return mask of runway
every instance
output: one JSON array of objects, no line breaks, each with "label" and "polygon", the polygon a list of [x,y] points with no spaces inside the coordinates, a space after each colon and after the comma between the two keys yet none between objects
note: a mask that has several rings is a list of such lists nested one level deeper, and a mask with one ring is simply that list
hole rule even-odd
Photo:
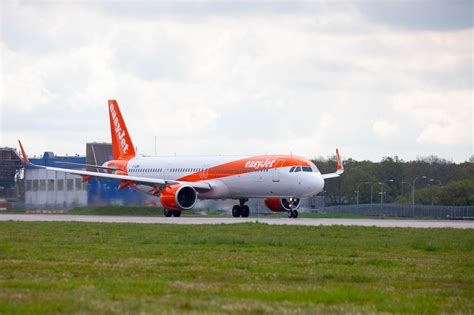
[{"label": "runway", "polygon": [[300,218],[296,219],[280,218],[267,218],[261,217],[255,218],[251,218],[187,217],[171,218],[161,217],[109,216],[72,215],[22,214],[0,214],[0,221],[48,222],[88,222],[111,223],[163,224],[186,224],[190,225],[209,224],[231,224],[249,222],[257,222],[272,225],[324,226],[338,225],[347,226],[365,226],[386,227],[391,228],[395,227],[412,228],[447,228],[470,229],[474,229],[474,221],[433,220],[414,220],[374,219],[350,219]]}]

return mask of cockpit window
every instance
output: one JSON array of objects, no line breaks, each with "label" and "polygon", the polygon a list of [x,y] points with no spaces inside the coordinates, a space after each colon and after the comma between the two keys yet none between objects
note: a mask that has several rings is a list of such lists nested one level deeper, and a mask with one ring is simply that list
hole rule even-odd
[{"label": "cockpit window", "polygon": [[312,168],[308,166],[303,166],[302,168],[303,172],[312,172]]},{"label": "cockpit window", "polygon": [[289,172],[294,172],[294,171],[296,167],[295,166],[291,167],[291,168]]},{"label": "cockpit window", "polygon": [[297,167],[296,168],[294,172],[301,172],[301,167],[299,166]]}]

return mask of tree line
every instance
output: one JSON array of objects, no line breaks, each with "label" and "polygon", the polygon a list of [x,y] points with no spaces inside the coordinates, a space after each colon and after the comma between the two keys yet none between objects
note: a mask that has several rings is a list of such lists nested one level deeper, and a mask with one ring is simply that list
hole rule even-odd
[{"label": "tree line", "polygon": [[[375,203],[412,203],[414,185],[415,189],[414,202],[418,204],[453,205],[474,205],[474,155],[468,161],[461,163],[455,163],[433,155],[426,157],[420,157],[413,161],[404,161],[397,156],[384,158],[379,162],[365,161],[358,161],[350,158],[344,162],[345,173],[339,178],[326,181],[324,195],[327,205]],[[335,166],[335,155],[327,158],[317,158],[313,160],[322,173],[334,172]]]}]

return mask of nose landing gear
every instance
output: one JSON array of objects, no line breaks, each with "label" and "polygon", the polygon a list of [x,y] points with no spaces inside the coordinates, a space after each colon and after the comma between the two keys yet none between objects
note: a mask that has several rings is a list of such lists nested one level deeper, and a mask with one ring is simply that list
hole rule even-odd
[{"label": "nose landing gear", "polygon": [[298,216],[298,211],[296,210],[292,210],[288,211],[288,218],[295,218],[295,220]]},{"label": "nose landing gear", "polygon": [[[294,208],[298,208],[300,200],[300,199],[295,198],[291,197],[287,199],[284,199],[284,202],[288,209],[288,218],[295,218],[295,220],[298,216],[298,211]],[[294,209],[296,210],[293,210]]]},{"label": "nose landing gear", "polygon": [[232,209],[232,213],[233,217],[240,217],[240,216],[244,217],[248,217],[249,215],[249,207],[245,205],[245,201],[246,202],[249,200],[247,199],[239,199],[240,205],[235,205]]}]

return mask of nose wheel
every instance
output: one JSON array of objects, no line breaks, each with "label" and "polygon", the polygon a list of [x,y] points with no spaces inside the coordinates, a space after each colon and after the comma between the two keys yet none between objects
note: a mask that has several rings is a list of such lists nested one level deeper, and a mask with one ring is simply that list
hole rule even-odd
[{"label": "nose wheel", "polygon": [[298,216],[298,211],[295,209],[298,207],[300,200],[301,199],[291,197],[287,199],[282,199],[282,205],[285,206],[288,210],[288,218],[295,218],[295,220]]},{"label": "nose wheel", "polygon": [[298,211],[296,210],[291,210],[293,211],[288,211],[288,218],[295,218],[295,220],[298,216]]}]

